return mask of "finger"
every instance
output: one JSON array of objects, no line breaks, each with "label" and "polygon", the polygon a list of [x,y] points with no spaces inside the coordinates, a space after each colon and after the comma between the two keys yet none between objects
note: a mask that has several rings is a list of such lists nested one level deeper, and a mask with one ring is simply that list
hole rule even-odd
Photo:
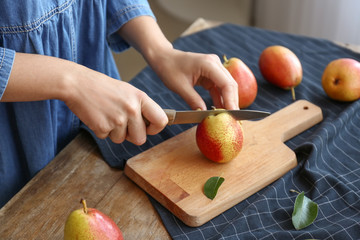
[{"label": "finger", "polygon": [[[220,81],[216,84],[220,92],[220,94],[223,100],[223,106],[227,109],[239,109],[239,104],[238,87],[237,82],[236,82],[226,68],[221,64],[220,63],[219,67],[221,71],[218,71]],[[219,75],[224,75],[220,78],[221,76]]]},{"label": "finger", "polygon": [[[148,123],[146,127],[146,133],[150,135],[154,135],[158,133],[162,130],[164,129],[168,122],[168,119],[165,113],[161,107],[154,101],[150,98],[148,97],[142,101],[142,117],[146,119]],[[143,125],[145,126],[145,122],[142,118]]]},{"label": "finger", "polygon": [[[238,86],[236,82],[227,70],[221,65],[220,67],[219,65],[219,71],[215,71],[212,79],[213,79],[214,83],[217,87],[220,97],[221,95],[222,101],[222,105],[227,109],[239,109],[239,103]],[[215,93],[211,96],[218,97]],[[218,101],[218,99],[213,99],[213,101]]]},{"label": "finger", "polygon": [[112,119],[110,122],[108,118],[109,123],[112,123],[109,125],[108,136],[112,142],[117,143],[121,143],[125,140],[127,129],[127,125],[128,119],[126,115],[124,114],[118,113],[120,114],[113,114]]},{"label": "finger", "polygon": [[[203,69],[202,78],[200,78],[199,84],[209,91],[210,94],[214,103],[227,109],[239,109],[239,104],[238,87],[236,82],[229,72],[222,64],[218,56],[214,55],[208,55],[208,60],[205,66],[202,66]],[[218,93],[217,94],[215,88],[217,88]]]},{"label": "finger", "polygon": [[[239,108],[238,101],[238,87],[236,82],[231,75],[222,64],[219,58],[217,56],[216,59],[215,64],[213,61],[212,67],[209,68],[208,76],[205,76],[209,79],[212,80],[213,83],[218,89],[223,102],[223,106],[227,109],[237,109]],[[213,99],[213,101],[218,101],[218,99]],[[211,95],[216,97],[216,93],[215,95]]]},{"label": "finger", "polygon": [[90,128],[96,136],[97,137],[101,139],[104,139],[108,137],[110,132],[112,129],[112,127],[107,124],[107,121],[101,119],[97,119],[99,120],[92,124],[90,123],[84,122],[85,125],[88,126],[89,130]]},{"label": "finger", "polygon": [[100,139],[104,139],[108,137],[109,136],[109,132],[100,132],[95,130],[95,132],[93,129],[93,131],[97,138],[98,137]]},{"label": "finger", "polygon": [[207,108],[205,103],[201,96],[197,93],[193,86],[186,84],[185,83],[182,87],[182,89],[177,91],[177,92],[184,100],[190,107],[190,108],[195,110],[196,109],[206,110],[206,108]]},{"label": "finger", "polygon": [[125,140],[126,136],[126,131],[127,131],[125,126],[116,126],[108,135],[112,142],[120,144],[121,143]]},{"label": "finger", "polygon": [[[220,86],[221,95],[223,99],[223,104],[226,109],[233,110],[239,109],[238,94],[237,84],[235,87],[233,86],[226,86],[222,88]],[[235,88],[236,86],[236,89],[233,88]]]},{"label": "finger", "polygon": [[216,86],[209,88],[209,93],[213,101],[213,105],[217,108],[224,108],[223,101],[218,89]]},{"label": "finger", "polygon": [[140,110],[136,115],[131,117],[128,122],[127,129],[126,140],[127,140],[137,145],[141,145],[145,143],[146,141],[146,127]]}]

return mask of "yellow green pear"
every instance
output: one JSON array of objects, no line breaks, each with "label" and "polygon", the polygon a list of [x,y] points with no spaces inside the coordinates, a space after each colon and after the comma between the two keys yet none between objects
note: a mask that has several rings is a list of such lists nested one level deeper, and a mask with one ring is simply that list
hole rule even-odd
[{"label": "yellow green pear", "polygon": [[64,240],[115,240],[123,240],[123,236],[121,231],[114,221],[106,215],[98,210],[93,208],[87,208],[85,199],[81,199],[81,203],[83,204],[83,208],[75,210],[69,215],[65,224],[64,235]]}]

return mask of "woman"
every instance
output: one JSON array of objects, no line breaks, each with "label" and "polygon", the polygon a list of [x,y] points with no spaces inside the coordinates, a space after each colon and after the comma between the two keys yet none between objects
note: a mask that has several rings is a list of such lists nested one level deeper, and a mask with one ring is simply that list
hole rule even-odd
[{"label": "woman", "polygon": [[[237,85],[231,76],[223,67],[217,56],[185,52],[173,49],[172,45],[164,36],[157,24],[147,2],[143,0],[120,1],[110,0],[29,0],[25,1],[1,0],[1,9],[6,9],[0,16],[0,171],[0,206],[4,205],[25,183],[50,162],[59,151],[78,133],[81,122],[88,126],[96,136],[102,139],[109,137],[114,143],[120,143],[126,140],[138,145],[145,143],[147,134],[156,134],[164,128],[167,122],[166,116],[160,107],[144,93],[126,82],[118,81],[120,77],[110,51],[123,51],[131,45],[139,51],[168,88],[179,94],[189,105],[192,109],[206,109],[205,103],[193,88],[196,85],[201,85],[210,92],[215,106],[230,109],[238,109]],[[144,124],[143,117],[150,121],[149,125]]]}]

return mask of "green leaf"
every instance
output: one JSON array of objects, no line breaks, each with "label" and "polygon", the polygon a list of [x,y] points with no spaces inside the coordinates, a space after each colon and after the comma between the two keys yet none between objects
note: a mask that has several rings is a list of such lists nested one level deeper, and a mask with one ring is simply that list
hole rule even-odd
[{"label": "green leaf", "polygon": [[318,214],[318,205],[314,202],[305,196],[304,192],[300,192],[302,193],[299,193],[295,201],[294,208],[292,216],[292,222],[294,227],[298,230],[302,229],[308,226],[314,222]]},{"label": "green leaf", "polygon": [[204,193],[209,199],[213,200],[217,194],[219,188],[224,181],[225,179],[222,177],[212,177],[208,179],[204,186]]}]

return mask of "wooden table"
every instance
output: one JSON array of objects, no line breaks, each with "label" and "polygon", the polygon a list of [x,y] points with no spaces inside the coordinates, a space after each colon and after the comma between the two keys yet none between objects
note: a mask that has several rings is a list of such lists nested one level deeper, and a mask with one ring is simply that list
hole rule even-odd
[{"label": "wooden table", "polygon": [[[123,174],[123,171],[111,168],[104,162],[94,141],[89,134],[82,132],[41,171],[16,195],[0,210],[0,239],[63,239],[63,232],[65,221],[70,212],[81,207],[80,198],[86,198],[89,207],[95,207],[111,217],[118,225],[123,232],[125,239],[171,239],[163,225],[160,218],[150,202],[146,194]],[[197,19],[183,35],[188,34],[211,27],[219,25],[221,23]],[[346,46],[359,51],[358,47]]]},{"label": "wooden table", "polygon": [[103,160],[93,139],[88,133],[82,132],[62,151],[54,158],[52,162],[41,171],[16,195],[0,210],[0,239],[63,239],[64,224],[68,215],[72,211],[81,207],[79,202],[81,198],[86,198],[89,207],[95,207],[111,217],[123,231],[125,239],[170,239],[170,238],[159,217],[144,192],[133,183],[119,170],[110,168]]},{"label": "wooden table", "polygon": [[[110,168],[103,159],[92,137],[87,132],[82,132],[67,146],[16,195],[0,210],[0,239],[63,239],[63,232],[66,219],[70,212],[81,207],[80,198],[86,199],[88,207],[94,207],[111,217],[118,225],[123,232],[125,239],[171,239],[159,216],[146,195],[141,189],[125,176],[121,170]],[[182,36],[217,25],[220,23],[198,19],[184,32]]]}]

